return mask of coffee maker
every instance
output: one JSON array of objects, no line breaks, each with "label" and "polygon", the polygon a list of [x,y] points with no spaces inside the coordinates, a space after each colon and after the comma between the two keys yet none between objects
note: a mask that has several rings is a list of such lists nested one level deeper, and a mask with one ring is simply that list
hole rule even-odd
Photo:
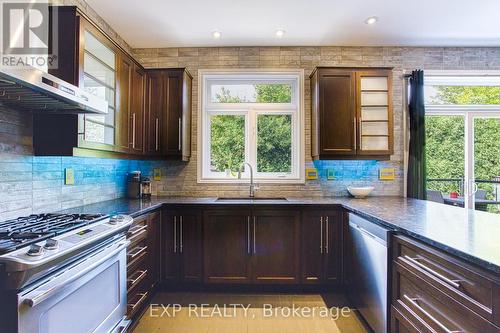
[{"label": "coffee maker", "polygon": [[133,171],[128,174],[127,181],[127,197],[133,199],[137,199],[141,198],[141,172],[139,171]]}]

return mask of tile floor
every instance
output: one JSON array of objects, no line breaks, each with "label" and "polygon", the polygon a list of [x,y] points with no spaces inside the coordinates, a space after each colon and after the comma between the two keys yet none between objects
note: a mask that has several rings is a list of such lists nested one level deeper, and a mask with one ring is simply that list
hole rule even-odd
[{"label": "tile floor", "polygon": [[150,306],[143,315],[133,333],[152,333],[156,332],[189,333],[292,333],[363,333],[367,332],[356,313],[347,307],[345,298],[339,294],[302,294],[298,295],[286,294],[240,294],[218,293],[159,293],[153,300]]}]

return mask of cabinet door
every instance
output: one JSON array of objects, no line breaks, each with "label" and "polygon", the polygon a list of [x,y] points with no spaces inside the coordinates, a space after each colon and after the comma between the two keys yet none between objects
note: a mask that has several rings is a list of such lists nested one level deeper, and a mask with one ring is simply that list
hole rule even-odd
[{"label": "cabinet door", "polygon": [[164,91],[163,91],[166,104],[163,115],[164,121],[163,125],[164,127],[164,133],[162,149],[164,154],[169,157],[180,157],[182,148],[182,130],[181,132],[182,124],[182,89],[183,71],[165,71],[164,87]]},{"label": "cabinet door", "polygon": [[253,277],[256,283],[299,283],[299,255],[300,257],[299,242],[300,214],[298,211],[283,210],[255,210],[253,217],[253,247],[252,263]]},{"label": "cabinet door", "polygon": [[160,269],[161,265],[161,223],[161,211],[157,211],[148,215],[148,235],[149,243],[148,248],[150,249],[149,254],[149,273],[151,288],[156,287],[159,283],[161,279],[161,273]]},{"label": "cabinet door", "polygon": [[251,247],[250,235],[251,229],[250,220],[251,214],[250,210],[236,210],[226,209],[222,211],[205,211],[203,220],[204,226],[203,232],[204,234],[204,270],[205,282],[210,283],[251,283],[250,269]]},{"label": "cabinet door", "polygon": [[133,62],[128,57],[118,56],[118,103],[116,113],[116,119],[115,123],[116,129],[115,136],[116,146],[127,152],[131,143],[129,123],[130,111],[130,97],[132,80]]},{"label": "cabinet door", "polygon": [[393,127],[392,104],[392,70],[373,70],[361,71],[356,73],[357,118],[358,126],[357,134],[358,146],[358,154],[363,155],[389,155],[393,153]]},{"label": "cabinet door", "polygon": [[324,239],[325,239],[324,235],[325,225],[324,216],[322,211],[304,211],[302,218],[301,229],[301,259],[302,279],[302,283],[312,284],[321,283],[323,279],[323,268]]},{"label": "cabinet door", "polygon": [[151,70],[147,72],[146,114],[146,153],[152,155],[158,155],[161,153],[163,136],[161,131],[162,127],[162,115],[164,107],[163,78],[164,74],[160,71],[156,70]]},{"label": "cabinet door", "polygon": [[356,146],[355,99],[355,77],[354,72],[348,70],[326,69],[320,69],[319,80],[319,109],[320,151],[320,155],[326,156],[333,155],[354,155],[356,152]]},{"label": "cabinet door", "polygon": [[179,212],[179,242],[180,264],[180,279],[184,282],[202,282],[202,235],[201,214],[197,211],[191,211],[183,210]]},{"label": "cabinet door", "polygon": [[342,257],[341,248],[342,250],[342,239],[341,235],[342,231],[342,213],[339,211],[330,211],[325,214],[324,219],[324,227],[325,225],[324,233],[325,237],[324,242],[324,253],[325,257],[324,272],[324,283],[339,284],[341,279]]},{"label": "cabinet door", "polygon": [[132,71],[131,107],[130,112],[130,126],[131,150],[135,153],[141,154],[144,150],[144,111],[145,75],[144,71],[138,66],[134,64]]},{"label": "cabinet door", "polygon": [[163,248],[162,253],[163,275],[162,277],[165,282],[169,283],[178,281],[179,275],[179,262],[178,258],[179,246],[178,233],[179,223],[178,218],[175,212],[163,211],[162,218],[162,246]]}]

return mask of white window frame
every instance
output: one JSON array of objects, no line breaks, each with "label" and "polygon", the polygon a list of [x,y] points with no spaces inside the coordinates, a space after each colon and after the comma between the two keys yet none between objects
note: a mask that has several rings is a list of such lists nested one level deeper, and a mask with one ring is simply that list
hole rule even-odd
[{"label": "white window frame", "polygon": [[[500,118],[500,105],[447,105],[425,104],[426,116],[462,116],[464,120],[464,132],[465,136],[464,141],[464,159],[465,163],[464,170],[464,175],[465,183],[464,185],[465,209],[475,209],[475,202],[474,197],[476,189],[474,170],[474,120],[480,118]],[[426,85],[430,81],[432,85],[457,85],[461,86],[474,85],[496,86],[500,85],[500,71],[493,70],[489,71],[426,71],[424,81]]]},{"label": "white window frame", "polygon": [[[228,70],[198,70],[199,93],[198,102],[199,107],[198,118],[198,168],[197,177],[198,183],[246,183],[251,176],[247,167],[242,174],[242,179],[227,177],[224,172],[211,172],[210,167],[210,116],[226,114],[235,115],[245,115],[245,161],[252,165],[254,172],[254,179],[260,183],[290,183],[301,184],[305,183],[304,138],[304,70],[290,69],[256,70],[246,70],[242,69]],[[292,115],[292,173],[263,173],[257,172],[256,164],[257,154],[257,121],[258,115]],[[210,95],[211,85],[225,83],[231,81],[277,83],[288,83],[292,85],[292,98],[291,103],[213,103]]]}]

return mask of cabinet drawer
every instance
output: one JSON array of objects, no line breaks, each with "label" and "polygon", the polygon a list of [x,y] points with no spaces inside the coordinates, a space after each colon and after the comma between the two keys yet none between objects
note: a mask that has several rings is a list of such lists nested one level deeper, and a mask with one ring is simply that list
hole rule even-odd
[{"label": "cabinet drawer", "polygon": [[140,265],[138,265],[134,270],[127,272],[127,292],[129,293],[142,284],[143,284],[143,282],[147,280],[148,276],[148,267],[144,264]]},{"label": "cabinet drawer", "polygon": [[403,266],[424,281],[430,284],[441,292],[452,298],[483,317],[499,325],[500,321],[500,286],[494,277],[489,274],[466,263],[459,259],[428,246],[402,236],[395,236],[394,252],[395,261]]},{"label": "cabinet drawer", "polygon": [[418,276],[399,263],[395,262],[393,268],[393,306],[417,328],[421,332],[479,332],[483,333],[496,332],[500,332],[500,329],[485,319],[473,312],[462,304],[448,295],[440,292],[432,285],[424,281]]},{"label": "cabinet drawer", "polygon": [[391,309],[391,323],[390,325],[391,329],[391,333],[419,333],[423,331],[418,328],[418,326],[413,323],[399,311],[396,307],[392,306]]},{"label": "cabinet drawer", "polygon": [[131,245],[137,244],[136,243],[146,239],[148,235],[148,226],[147,219],[145,218],[141,218],[143,219],[135,220],[133,224],[130,228],[127,235],[127,239],[131,242]]},{"label": "cabinet drawer", "polygon": [[138,287],[130,291],[132,292],[127,293],[127,313],[128,319],[132,317],[145,305],[149,298],[149,291],[147,283],[146,284],[144,280]]}]

